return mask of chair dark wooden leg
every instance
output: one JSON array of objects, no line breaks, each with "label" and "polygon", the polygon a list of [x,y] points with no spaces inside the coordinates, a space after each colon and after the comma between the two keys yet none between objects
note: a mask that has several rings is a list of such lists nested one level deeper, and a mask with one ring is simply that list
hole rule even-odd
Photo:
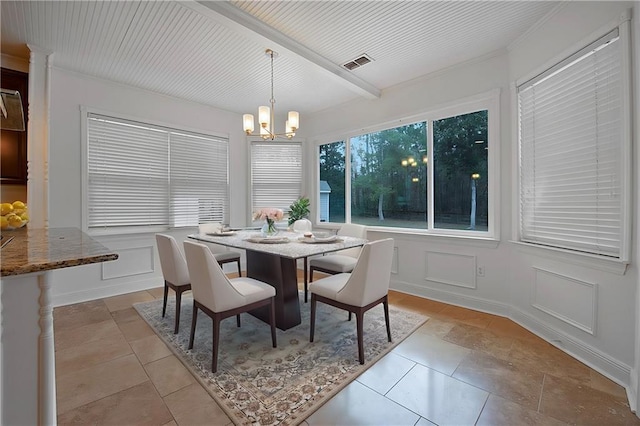
[{"label": "chair dark wooden leg", "polygon": [[241,323],[240,314],[237,314],[237,327],[241,327]]},{"label": "chair dark wooden leg", "polygon": [[358,348],[359,360],[360,364],[364,364],[364,359],[363,336],[363,318],[365,312],[361,311],[356,312],[357,332]]},{"label": "chair dark wooden leg", "polygon": [[307,257],[304,257],[303,263],[304,283],[304,302],[307,303],[308,301],[308,288],[307,269],[308,269],[307,264]]},{"label": "chair dark wooden leg", "polygon": [[181,309],[181,301],[182,291],[180,290],[176,290],[176,312],[175,321],[174,334],[177,334],[179,330],[179,324]]},{"label": "chair dark wooden leg", "polygon": [[350,311],[348,311],[348,321],[351,321],[352,317],[352,312]]},{"label": "chair dark wooden leg", "polygon": [[270,323],[273,347],[275,348],[277,347],[276,334],[276,329],[275,308],[275,297],[271,297],[270,312]]},{"label": "chair dark wooden leg", "polygon": [[239,258],[237,261],[238,271],[239,278],[240,277],[242,277],[241,268],[241,263]]},{"label": "chair dark wooden leg", "polygon": [[217,372],[218,353],[219,341],[220,322],[221,320],[219,315],[215,314],[213,318],[213,337],[212,352],[213,350],[212,359],[212,372],[215,373]]},{"label": "chair dark wooden leg", "polygon": [[195,301],[194,301],[193,305],[192,318],[192,322],[190,336],[189,344],[188,349],[192,349],[193,348],[195,333],[197,320],[198,308]]},{"label": "chair dark wooden leg", "polygon": [[309,283],[313,282],[313,275],[314,269],[312,266],[309,271]]},{"label": "chair dark wooden leg", "polygon": [[310,320],[310,342],[313,342],[314,338],[315,323],[316,307],[316,301],[315,296],[312,292],[311,299]]},{"label": "chair dark wooden leg", "polygon": [[392,342],[389,317],[388,301],[388,297],[386,296],[385,295],[383,303],[385,318],[387,333],[389,342]]},{"label": "chair dark wooden leg", "polygon": [[167,302],[168,296],[168,292],[169,288],[167,283],[165,279],[164,286],[164,291],[163,306],[162,317],[165,317],[166,311]]}]

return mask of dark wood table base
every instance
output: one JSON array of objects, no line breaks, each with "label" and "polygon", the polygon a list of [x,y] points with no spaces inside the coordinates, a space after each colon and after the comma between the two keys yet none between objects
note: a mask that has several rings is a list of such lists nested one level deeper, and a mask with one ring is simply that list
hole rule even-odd
[{"label": "dark wood table base", "polygon": [[[246,249],[247,265],[247,277],[256,279],[272,285],[276,289],[275,304],[276,325],[280,330],[285,330],[301,324],[300,306],[299,302],[297,278],[297,261],[277,255]],[[249,312],[264,322],[269,323],[269,314],[267,306]]]}]

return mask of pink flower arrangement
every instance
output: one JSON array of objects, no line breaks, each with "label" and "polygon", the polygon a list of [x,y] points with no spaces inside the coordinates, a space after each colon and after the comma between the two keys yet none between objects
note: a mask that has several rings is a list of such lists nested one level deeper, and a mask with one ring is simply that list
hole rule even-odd
[{"label": "pink flower arrangement", "polygon": [[281,221],[285,215],[281,209],[273,208],[263,208],[254,212],[253,216],[253,220]]},{"label": "pink flower arrangement", "polygon": [[275,226],[275,222],[283,219],[284,215],[283,211],[281,209],[273,208],[263,208],[254,212],[253,216],[253,220],[266,220],[266,229],[263,228],[263,234],[270,235],[274,235],[278,232]]}]

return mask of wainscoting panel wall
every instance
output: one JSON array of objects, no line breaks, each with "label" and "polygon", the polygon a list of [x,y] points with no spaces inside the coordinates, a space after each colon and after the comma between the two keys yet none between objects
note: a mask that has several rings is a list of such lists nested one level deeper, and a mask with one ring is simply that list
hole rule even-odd
[{"label": "wainscoting panel wall", "polygon": [[562,321],[590,334],[595,335],[597,306],[597,284],[584,281],[539,268],[533,266],[533,274],[531,298],[532,306]]},{"label": "wainscoting panel wall", "polygon": [[476,256],[456,253],[450,253],[438,251],[426,251],[426,263],[425,280],[456,286],[475,289],[476,287]]},{"label": "wainscoting panel wall", "polygon": [[398,247],[394,247],[392,260],[392,264],[391,273],[394,274],[398,274],[398,266],[399,262],[398,253]]},{"label": "wainscoting panel wall", "polygon": [[120,248],[116,250],[119,255],[118,260],[111,262],[102,263],[102,279],[104,280],[130,276],[154,272],[154,246],[143,246],[131,248]]}]

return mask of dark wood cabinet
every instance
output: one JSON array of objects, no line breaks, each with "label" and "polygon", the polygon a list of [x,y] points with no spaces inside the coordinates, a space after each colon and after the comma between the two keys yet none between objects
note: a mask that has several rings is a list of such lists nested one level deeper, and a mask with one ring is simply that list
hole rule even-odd
[{"label": "dark wood cabinet", "polygon": [[[27,132],[25,127],[25,131],[17,131],[0,129],[0,183],[5,184],[27,184]],[[28,74],[21,72],[4,68],[1,68],[0,81],[0,87],[4,89],[19,90],[23,106],[23,111],[25,115],[25,121],[27,120],[28,90]]]}]

